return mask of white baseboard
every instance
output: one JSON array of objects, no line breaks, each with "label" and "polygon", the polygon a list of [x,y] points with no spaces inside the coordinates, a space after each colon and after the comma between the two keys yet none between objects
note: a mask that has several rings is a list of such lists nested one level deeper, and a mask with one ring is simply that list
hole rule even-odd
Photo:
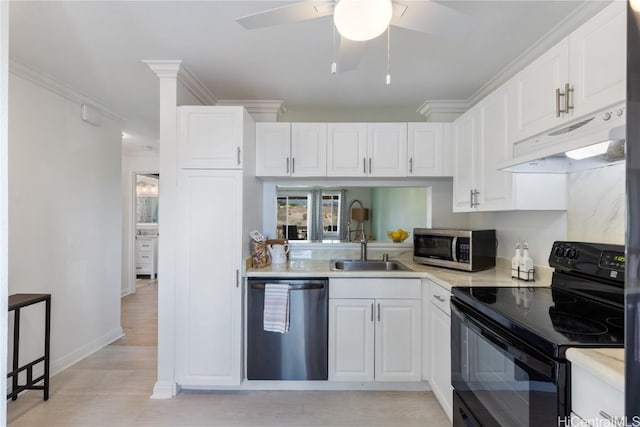
[{"label": "white baseboard", "polygon": [[189,390],[262,390],[295,391],[330,391],[416,391],[432,391],[429,383],[425,381],[411,382],[347,382],[325,381],[267,381],[245,380],[240,386],[212,386],[190,385],[182,385],[182,389]]},{"label": "white baseboard", "polygon": [[150,397],[150,399],[170,399],[176,395],[177,391],[176,384],[171,382],[165,381],[157,381],[154,386],[153,393]]},{"label": "white baseboard", "polygon": [[99,350],[125,335],[124,334],[122,328],[120,326],[114,330],[91,342],[86,344],[57,360],[52,360],[51,365],[51,376],[53,376]]}]

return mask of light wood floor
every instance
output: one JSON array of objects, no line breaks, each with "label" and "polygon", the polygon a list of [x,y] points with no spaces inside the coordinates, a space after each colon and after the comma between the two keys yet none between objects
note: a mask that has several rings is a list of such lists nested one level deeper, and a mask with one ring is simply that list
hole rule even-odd
[{"label": "light wood floor", "polygon": [[139,288],[137,294],[122,298],[122,323],[126,336],[74,365],[52,378],[49,402],[42,401],[42,392],[30,391],[20,396],[17,401],[8,403],[7,409],[8,425],[18,427],[73,427],[186,426],[412,426],[437,427],[450,425],[431,392],[347,392],[325,391],[312,392],[242,391],[212,392],[183,392],[169,400],[149,400],[156,378],[157,282],[150,282]]}]

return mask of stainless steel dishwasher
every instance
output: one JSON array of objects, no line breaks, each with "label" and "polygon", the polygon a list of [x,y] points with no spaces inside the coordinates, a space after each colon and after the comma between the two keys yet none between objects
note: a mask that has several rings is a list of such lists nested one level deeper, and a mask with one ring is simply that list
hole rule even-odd
[{"label": "stainless steel dishwasher", "polygon": [[[327,380],[328,374],[328,279],[320,279],[316,278],[291,280],[283,278],[254,278],[248,280],[247,331],[247,379],[252,380]],[[265,283],[289,284],[290,312],[290,321],[289,330],[285,334],[264,331],[263,319]]]}]

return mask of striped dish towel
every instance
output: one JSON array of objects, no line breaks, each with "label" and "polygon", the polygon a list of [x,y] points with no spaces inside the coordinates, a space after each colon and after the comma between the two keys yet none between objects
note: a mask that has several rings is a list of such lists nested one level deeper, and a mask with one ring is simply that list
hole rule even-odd
[{"label": "striped dish towel", "polygon": [[283,333],[289,332],[289,284],[265,284],[264,306],[263,319],[263,327],[264,331]]}]

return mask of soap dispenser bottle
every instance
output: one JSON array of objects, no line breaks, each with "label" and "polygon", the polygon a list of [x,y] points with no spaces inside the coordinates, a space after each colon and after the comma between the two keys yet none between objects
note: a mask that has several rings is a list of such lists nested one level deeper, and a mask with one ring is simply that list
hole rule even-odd
[{"label": "soap dispenser bottle", "polygon": [[528,244],[525,242],[524,244],[522,256],[519,263],[519,278],[525,280],[530,281],[528,280],[533,280],[533,261],[529,254]]},{"label": "soap dispenser bottle", "polygon": [[519,271],[521,258],[522,258],[521,250],[519,241],[517,241],[515,249],[515,253],[513,257],[512,258],[511,267],[512,273],[511,271],[512,277],[519,278],[520,276]]}]

